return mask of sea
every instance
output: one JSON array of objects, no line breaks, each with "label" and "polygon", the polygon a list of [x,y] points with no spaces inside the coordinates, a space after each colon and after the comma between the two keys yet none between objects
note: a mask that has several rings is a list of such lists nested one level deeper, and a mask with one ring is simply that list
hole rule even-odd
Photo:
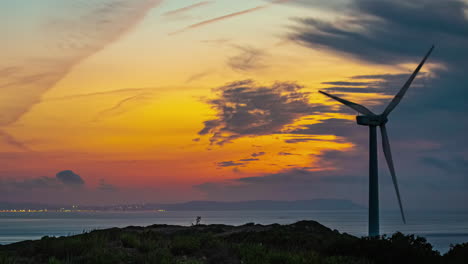
[{"label": "sea", "polygon": [[[367,210],[341,210],[337,211],[325,210],[291,211],[250,211],[173,211],[119,212],[66,212],[0,213],[0,244],[7,244],[27,240],[39,239],[44,236],[68,236],[99,229],[115,227],[138,226],[146,226],[154,224],[165,224],[190,226],[199,215],[203,224],[217,224],[240,225],[248,223],[267,224],[277,223],[282,224],[289,224],[303,220],[314,220],[332,229],[358,236],[365,236],[367,232]],[[403,224],[398,211],[381,212],[381,233],[390,235],[398,231],[407,234],[413,234],[424,237],[432,244],[434,248],[443,254],[449,250],[451,244],[468,242],[468,212],[443,211],[437,212],[427,212],[423,211],[407,212],[407,223]]]}]

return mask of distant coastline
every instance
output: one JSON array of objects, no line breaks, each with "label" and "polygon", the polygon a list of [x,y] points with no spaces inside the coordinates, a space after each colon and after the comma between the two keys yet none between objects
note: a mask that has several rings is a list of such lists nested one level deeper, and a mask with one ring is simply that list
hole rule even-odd
[{"label": "distant coastline", "polygon": [[106,206],[78,205],[55,205],[45,204],[23,203],[0,203],[0,212],[20,213],[49,212],[86,212],[109,211],[236,211],[241,210],[245,211],[252,210],[274,210],[278,211],[285,210],[357,210],[366,208],[349,200],[341,199],[314,199],[312,200],[278,201],[268,200],[243,201],[233,202],[201,201],[193,201],[181,203],[157,203],[135,204],[110,205]]}]

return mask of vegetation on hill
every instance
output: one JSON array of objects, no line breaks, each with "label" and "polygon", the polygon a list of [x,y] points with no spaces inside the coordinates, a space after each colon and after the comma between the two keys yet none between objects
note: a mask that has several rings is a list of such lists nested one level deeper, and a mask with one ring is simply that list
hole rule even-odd
[{"label": "vegetation on hill", "polygon": [[357,264],[380,263],[468,263],[468,243],[451,247],[450,251],[442,256],[423,238],[397,233],[390,237],[370,238],[359,238],[327,228],[314,221],[302,221],[289,225],[263,225],[247,224],[242,226],[212,225],[196,225],[189,227],[162,225],[155,225],[147,227],[129,227],[121,229],[117,228],[96,231],[68,237],[45,237],[36,241],[25,241],[0,247],[0,264],[44,263],[55,264],[88,263],[150,263],[173,264],[261,264],[265,263],[278,264],[327,264],[344,263]]}]

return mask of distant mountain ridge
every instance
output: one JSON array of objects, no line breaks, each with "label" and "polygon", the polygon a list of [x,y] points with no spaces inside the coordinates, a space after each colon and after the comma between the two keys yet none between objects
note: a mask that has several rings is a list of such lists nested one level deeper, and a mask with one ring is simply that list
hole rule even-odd
[{"label": "distant mountain ridge", "polygon": [[[74,208],[75,209],[90,210],[106,210],[128,211],[151,210],[182,211],[226,211],[249,210],[349,210],[364,209],[366,208],[355,203],[350,200],[340,199],[315,199],[311,200],[280,201],[270,200],[264,200],[242,201],[231,202],[209,201],[194,201],[179,203],[159,203],[133,204],[102,206],[81,206]],[[7,203],[0,202],[0,210],[23,209],[46,209],[53,210],[64,209],[73,209],[70,205],[54,205],[27,203]]]},{"label": "distant mountain ridge", "polygon": [[313,200],[280,201],[266,200],[245,201],[233,202],[201,201],[193,201],[184,203],[170,204],[160,204],[161,209],[176,211],[196,210],[197,211],[212,211],[225,210],[229,211],[238,210],[342,210],[363,209],[365,208],[349,200],[339,199],[315,199]]}]

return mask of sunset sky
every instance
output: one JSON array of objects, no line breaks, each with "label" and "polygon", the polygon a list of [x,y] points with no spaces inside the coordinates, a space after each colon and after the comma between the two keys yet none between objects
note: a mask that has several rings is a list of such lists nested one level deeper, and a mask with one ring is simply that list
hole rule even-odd
[{"label": "sunset sky", "polygon": [[[173,202],[193,200],[252,200],[263,199],[286,200],[324,198],[350,199],[365,206],[367,198],[368,164],[368,128],[356,125],[354,113],[317,92],[323,90],[339,95],[380,112],[401,87],[433,43],[436,48],[402,102],[389,118],[388,129],[404,204],[408,208],[468,208],[468,204],[459,202],[468,199],[468,102],[468,3],[463,1],[343,0],[324,1],[312,0],[217,0],[207,1],[185,0],[69,0],[13,1],[1,0],[0,5],[0,35],[0,201],[24,202],[100,204],[148,202]],[[397,205],[390,176],[379,149],[380,190],[383,208],[394,209]]]}]

